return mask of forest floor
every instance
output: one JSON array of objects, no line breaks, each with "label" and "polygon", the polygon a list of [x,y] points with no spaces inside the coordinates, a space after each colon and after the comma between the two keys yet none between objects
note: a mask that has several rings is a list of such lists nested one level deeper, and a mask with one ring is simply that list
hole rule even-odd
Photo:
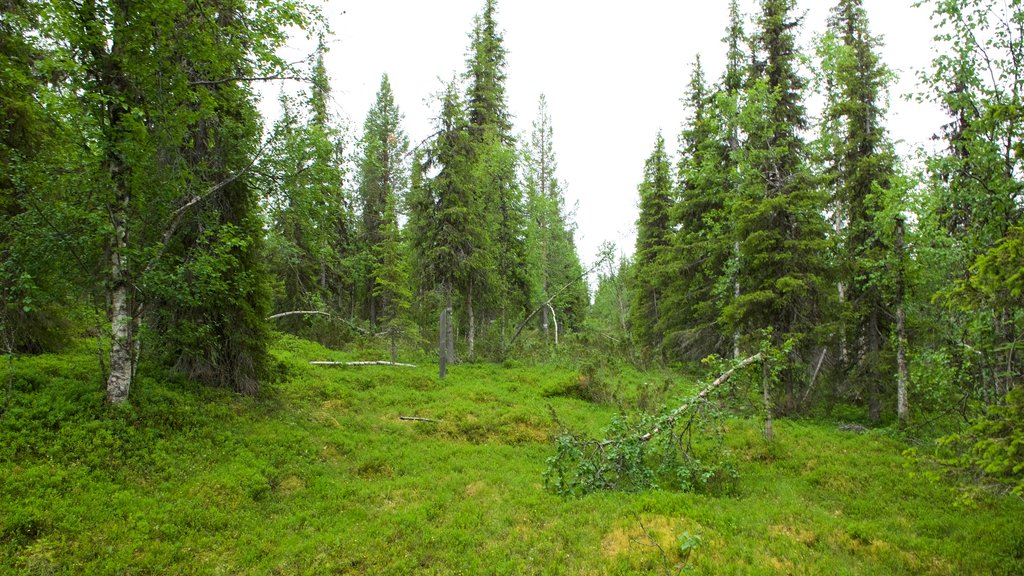
[{"label": "forest floor", "polygon": [[[860,434],[839,431],[834,421],[777,420],[775,443],[764,442],[757,419],[727,419],[726,443],[735,454],[739,479],[733,495],[710,496],[663,489],[639,493],[599,493],[567,499],[545,490],[543,475],[558,429],[550,410],[567,426],[597,435],[617,412],[616,406],[584,401],[568,393],[580,384],[580,371],[561,366],[459,365],[441,382],[433,365],[419,368],[309,366],[308,360],[378,360],[330,350],[293,338],[280,336],[273,351],[283,377],[255,400],[143,372],[126,407],[106,407],[98,380],[95,348],[83,341],[64,354],[17,358],[4,380],[10,383],[10,401],[0,420],[0,574],[624,574],[1024,574],[1024,502],[963,483],[902,453],[909,446],[883,429]],[[623,369],[621,395],[636,400],[644,381],[654,379],[669,399],[692,393],[695,383]],[[440,422],[405,421],[400,416],[426,417]]]}]

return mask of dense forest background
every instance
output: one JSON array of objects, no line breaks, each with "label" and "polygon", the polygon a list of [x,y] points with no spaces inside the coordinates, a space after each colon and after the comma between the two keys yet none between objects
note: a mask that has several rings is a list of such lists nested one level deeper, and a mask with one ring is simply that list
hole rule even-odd
[{"label": "dense forest background", "polygon": [[[594,270],[583,269],[553,150],[554,124],[543,97],[527,136],[519,137],[505,103],[506,55],[495,1],[487,0],[472,25],[464,69],[436,99],[436,131],[423,142],[410,142],[387,75],[360,131],[350,131],[330,112],[324,22],[317,7],[303,2],[6,0],[0,19],[0,324],[7,356],[55,351],[85,335],[96,340],[98,374],[111,404],[128,403],[139,365],[161,366],[210,385],[255,395],[273,372],[267,351],[273,329],[339,347],[362,341],[383,342],[393,355],[437,353],[439,319],[446,309],[452,319],[442,352],[447,363],[543,359],[555,354],[621,359],[638,365],[683,367],[709,357],[740,360],[760,352],[764,367],[757,384],[766,418],[855,405],[874,424],[893,422],[905,427],[942,417],[974,423],[949,439],[962,462],[1021,485],[1020,421],[1024,412],[1018,339],[1024,324],[1024,242],[1021,158],[1024,153],[1024,8],[990,0],[930,2],[938,38],[950,46],[921,77],[927,98],[948,111],[948,123],[934,128],[942,152],[919,159],[900,157],[886,131],[886,106],[895,74],[882,61],[862,1],[840,0],[811,48],[797,45],[801,14],[795,0],[763,0],[751,15],[730,1],[725,70],[706,71],[696,59],[684,100],[688,113],[674,149],[660,133],[639,176],[637,242],[631,259],[607,244]],[[281,96],[282,116],[271,122],[259,116],[257,87],[269,81],[300,82],[300,92]],[[320,42],[306,62],[287,63],[278,51],[294,32]],[[812,97],[824,103],[819,115],[807,112]],[[597,274],[591,295],[587,273]]]}]

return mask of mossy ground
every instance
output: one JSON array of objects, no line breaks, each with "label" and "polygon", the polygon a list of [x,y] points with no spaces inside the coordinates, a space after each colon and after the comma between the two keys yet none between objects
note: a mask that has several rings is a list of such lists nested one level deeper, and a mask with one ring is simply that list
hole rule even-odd
[{"label": "mossy ground", "polygon": [[[756,420],[730,420],[726,441],[739,457],[739,494],[715,498],[665,490],[637,494],[603,493],[568,500],[545,491],[542,476],[557,428],[548,407],[568,426],[597,434],[616,411],[563,392],[580,388],[580,373],[570,368],[461,365],[441,383],[433,368],[314,368],[309,359],[354,360],[356,356],[281,336],[274,352],[284,376],[255,400],[143,373],[127,408],[104,406],[95,355],[84,342],[66,354],[15,359],[10,404],[0,420],[0,574],[679,574],[1024,574],[1024,502],[937,480],[901,455],[906,446],[882,433],[848,434],[830,424],[779,420],[775,444],[764,443]],[[676,541],[683,534],[699,537],[685,558]],[[633,387],[647,375],[627,370],[621,378]],[[433,418],[439,423],[399,421],[399,415]],[[668,393],[686,394],[686,383]]]}]

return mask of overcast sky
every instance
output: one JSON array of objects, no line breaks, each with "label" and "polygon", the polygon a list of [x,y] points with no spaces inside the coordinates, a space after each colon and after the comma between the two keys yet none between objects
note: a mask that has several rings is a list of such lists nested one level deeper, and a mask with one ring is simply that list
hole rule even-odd
[{"label": "overcast sky", "polygon": [[[628,255],[634,250],[638,185],[659,129],[674,152],[684,113],[681,102],[694,58],[700,52],[709,79],[717,79],[723,69],[728,2],[724,0],[634,0],[625,3],[600,0],[499,0],[497,18],[508,52],[507,95],[516,130],[528,135],[541,92],[546,95],[553,123],[559,177],[567,186],[567,206],[576,205],[577,243],[583,262],[594,262],[598,246],[607,239]],[[326,62],[332,82],[334,111],[350,123],[357,134],[374,99],[383,73],[388,73],[412,143],[431,135],[438,107],[433,97],[454,75],[463,73],[473,17],[483,7],[483,0],[334,0],[324,3],[334,35]],[[933,107],[905,101],[900,95],[917,91],[914,72],[927,66],[932,57],[932,31],[928,8],[912,8],[913,0],[865,0],[874,34],[885,36],[884,61],[902,77],[893,95],[889,123],[892,136],[911,145],[925,144],[941,123],[943,118]],[[821,33],[833,1],[801,0],[799,9],[806,12],[801,45],[810,54],[813,36]],[[756,8],[753,0],[740,3],[749,14]],[[266,99],[276,99],[275,87]],[[309,49],[297,41],[296,49]]]}]

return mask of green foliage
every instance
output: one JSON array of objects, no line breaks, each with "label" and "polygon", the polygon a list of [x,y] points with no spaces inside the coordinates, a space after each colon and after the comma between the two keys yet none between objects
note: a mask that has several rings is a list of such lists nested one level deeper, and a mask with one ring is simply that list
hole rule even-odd
[{"label": "green foliage", "polygon": [[965,431],[945,437],[939,443],[939,456],[944,463],[971,470],[982,476],[1006,485],[1011,494],[1024,498],[1024,388],[1017,387],[1006,395],[1004,404],[994,404],[988,407],[985,413],[973,421]]},{"label": "green foliage", "polygon": [[400,125],[402,116],[395,103],[388,76],[383,75],[375,104],[365,120],[359,164],[359,195],[362,224],[361,233],[361,249],[366,251],[370,269],[364,271],[365,281],[364,313],[375,328],[380,322],[396,329],[402,312],[410,306],[405,262],[398,252],[401,246],[398,223],[398,208],[408,186],[405,158],[409,147],[408,139]]},{"label": "green foliage", "polygon": [[665,265],[666,253],[670,239],[670,210],[673,186],[669,158],[666,152],[664,138],[658,133],[653,151],[645,163],[643,181],[639,188],[640,212],[637,224],[637,240],[632,272],[634,274],[630,318],[635,342],[647,352],[654,352],[660,348],[662,337],[658,329],[664,291],[657,280],[665,275],[662,269]]},{"label": "green foliage", "polygon": [[540,96],[538,115],[534,121],[530,141],[522,153],[523,187],[526,197],[526,210],[529,218],[526,238],[529,269],[531,270],[530,291],[538,302],[531,302],[532,307],[554,298],[551,305],[555,312],[555,318],[550,318],[546,307],[540,312],[540,325],[545,338],[549,338],[549,329],[556,320],[560,335],[582,328],[589,305],[589,295],[585,281],[577,281],[559,295],[557,291],[580,278],[583,270],[574,240],[575,225],[565,206],[563,186],[556,176],[557,162],[554,151],[552,122],[544,95]]},{"label": "green foliage", "polygon": [[[687,417],[683,423],[675,411],[663,408],[657,413],[617,414],[602,432],[599,440],[564,430],[556,439],[556,454],[547,460],[547,468],[544,475],[547,488],[559,495],[577,497],[600,491],[636,492],[659,488],[721,495],[735,493],[738,488],[739,473],[734,453],[724,446],[724,423],[722,414],[702,400],[683,402],[689,405]],[[583,387],[585,374],[580,380]]]}]

